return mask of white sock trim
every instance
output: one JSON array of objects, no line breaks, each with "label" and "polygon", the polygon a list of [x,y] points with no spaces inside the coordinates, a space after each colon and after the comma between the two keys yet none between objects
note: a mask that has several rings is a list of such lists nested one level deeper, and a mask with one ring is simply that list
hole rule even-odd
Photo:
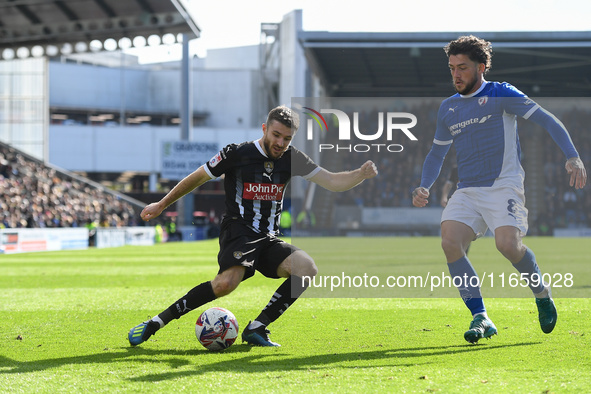
[{"label": "white sock trim", "polygon": [[165,325],[164,321],[158,316],[156,316],[151,319],[151,320],[157,322],[159,324],[160,328],[164,327]]},{"label": "white sock trim", "polygon": [[261,326],[264,326],[264,324],[256,320],[255,320],[251,322],[247,328],[253,330]]},{"label": "white sock trim", "polygon": [[538,293],[536,293],[533,295],[537,298],[551,298],[551,290],[550,286],[546,284],[544,287],[544,288],[545,289]]}]

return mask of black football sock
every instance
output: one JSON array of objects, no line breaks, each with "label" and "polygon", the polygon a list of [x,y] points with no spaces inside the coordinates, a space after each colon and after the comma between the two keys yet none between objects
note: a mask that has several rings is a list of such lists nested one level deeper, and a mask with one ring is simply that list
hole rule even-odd
[{"label": "black football sock", "polygon": [[310,284],[306,281],[304,284],[301,277],[292,275],[284,281],[276,291],[267,305],[256,319],[255,321],[267,326],[281,316],[299,297],[306,289]]},{"label": "black football sock", "polygon": [[164,326],[174,319],[177,319],[190,311],[216,299],[211,283],[211,280],[200,284],[189,291],[189,292],[174,303],[168,308],[158,315],[159,319],[163,322]]}]

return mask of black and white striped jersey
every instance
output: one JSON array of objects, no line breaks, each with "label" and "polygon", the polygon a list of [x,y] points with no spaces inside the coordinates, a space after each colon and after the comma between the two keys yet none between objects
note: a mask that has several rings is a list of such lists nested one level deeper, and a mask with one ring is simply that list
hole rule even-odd
[{"label": "black and white striped jersey", "polygon": [[277,234],[279,230],[279,223],[285,190],[292,176],[301,176],[306,179],[310,179],[322,169],[310,159],[307,155],[291,145],[279,159],[273,160],[267,156],[258,141],[227,145],[204,166],[206,172],[213,178],[226,174],[224,181],[226,208],[224,220],[232,219],[238,220],[258,232],[264,233]]}]

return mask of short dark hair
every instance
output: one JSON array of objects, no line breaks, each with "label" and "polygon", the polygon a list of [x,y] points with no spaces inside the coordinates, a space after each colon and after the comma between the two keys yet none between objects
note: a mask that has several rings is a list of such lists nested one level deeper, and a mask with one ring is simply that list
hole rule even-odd
[{"label": "short dark hair", "polygon": [[272,109],[269,113],[266,122],[267,126],[273,121],[277,121],[286,126],[292,128],[295,132],[299,127],[299,116],[296,112],[285,106],[281,105]]},{"label": "short dark hair", "polygon": [[473,62],[482,63],[485,65],[485,74],[491,69],[492,65],[491,59],[492,57],[492,45],[490,42],[472,35],[467,36],[462,36],[457,39],[450,42],[443,48],[448,57],[451,55],[466,54]]}]

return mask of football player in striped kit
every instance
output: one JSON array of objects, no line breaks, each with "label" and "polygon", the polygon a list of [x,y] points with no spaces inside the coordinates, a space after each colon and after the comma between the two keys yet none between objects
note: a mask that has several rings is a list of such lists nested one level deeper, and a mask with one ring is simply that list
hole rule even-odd
[{"label": "football player in striped kit", "polygon": [[241,335],[244,342],[260,346],[280,346],[269,339],[267,326],[281,316],[285,311],[303,292],[310,283],[302,281],[303,277],[314,277],[318,271],[314,262],[307,253],[277,237],[285,190],[292,176],[300,176],[331,191],[345,191],[378,174],[374,162],[368,161],[356,170],[333,173],[317,165],[305,154],[290,144],[299,126],[299,116],[288,107],[280,106],[271,110],[266,121],[262,126],[263,135],[259,140],[226,146],[208,162],[182,180],[160,201],[146,206],[140,215],[145,222],[160,215],[164,209],[189,192],[210,180],[224,175],[226,211],[221,225],[220,250],[218,256],[219,272],[213,280],[201,283],[155,317],[138,325],[130,330],[128,337],[131,346],[140,344],[169,322],[205,304],[230,293],[243,281],[254,275],[255,270],[270,278],[286,278],[273,295],[267,305],[255,320],[249,323]]}]

